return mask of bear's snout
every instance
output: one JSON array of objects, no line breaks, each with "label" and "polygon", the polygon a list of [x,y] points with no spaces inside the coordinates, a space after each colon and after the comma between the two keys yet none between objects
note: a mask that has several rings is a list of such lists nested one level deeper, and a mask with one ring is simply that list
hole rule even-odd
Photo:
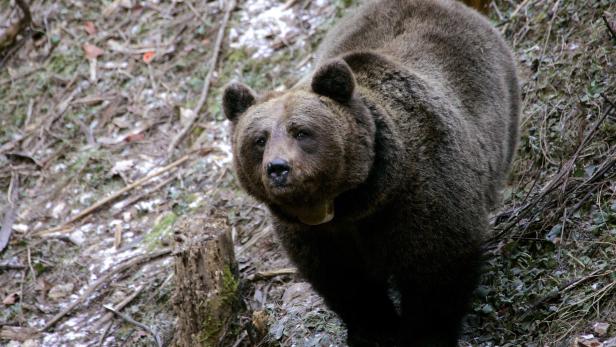
[{"label": "bear's snout", "polygon": [[267,175],[274,185],[281,186],[285,185],[291,168],[288,162],[284,159],[276,158],[268,163],[266,167]]}]

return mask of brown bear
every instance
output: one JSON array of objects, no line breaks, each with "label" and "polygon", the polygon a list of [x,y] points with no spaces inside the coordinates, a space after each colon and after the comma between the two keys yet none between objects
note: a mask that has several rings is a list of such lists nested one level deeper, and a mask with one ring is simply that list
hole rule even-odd
[{"label": "brown bear", "polygon": [[[232,144],[236,174],[245,191],[269,206],[276,232],[293,262],[348,327],[348,342],[352,346],[456,346],[460,327],[479,276],[481,236],[488,230],[488,214],[498,201],[498,192],[508,172],[516,146],[520,98],[515,66],[510,50],[495,29],[480,14],[459,2],[444,0],[382,0],[365,3],[330,31],[319,49],[316,70],[286,92],[256,93],[242,83],[230,83],[223,94],[223,109],[232,126]],[[395,305],[391,293],[399,293]]]}]

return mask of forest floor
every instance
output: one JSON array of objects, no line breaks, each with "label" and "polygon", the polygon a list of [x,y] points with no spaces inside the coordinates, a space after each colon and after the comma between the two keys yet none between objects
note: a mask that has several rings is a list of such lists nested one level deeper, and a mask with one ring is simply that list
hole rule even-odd
[{"label": "forest floor", "polygon": [[[11,48],[0,50],[0,189],[5,192],[0,198],[0,346],[110,346],[155,345],[149,331],[110,314],[103,306],[109,304],[150,328],[165,344],[172,340],[175,318],[170,298],[173,292],[171,237],[176,220],[198,214],[226,213],[232,228],[246,309],[241,315],[239,328],[225,338],[224,346],[344,346],[345,327],[294,270],[274,237],[266,209],[241,191],[231,171],[228,125],[220,111],[220,89],[232,79],[240,79],[258,91],[289,88],[311,69],[314,49],[329,27],[357,2],[348,0],[240,0],[225,24],[228,1],[191,0],[166,2],[154,0],[55,1],[29,0],[32,23],[23,28]],[[466,324],[462,346],[616,346],[616,33],[616,3],[611,0],[496,0],[491,7],[491,19],[512,46],[518,59],[524,100],[521,139],[510,181],[504,193],[504,206],[493,216],[494,232],[487,241],[484,274]],[[23,15],[16,2],[4,0],[0,9],[0,39]],[[252,324],[264,337],[258,342],[244,329]],[[218,40],[221,26],[226,35]],[[1,242],[10,235],[8,246]]]}]

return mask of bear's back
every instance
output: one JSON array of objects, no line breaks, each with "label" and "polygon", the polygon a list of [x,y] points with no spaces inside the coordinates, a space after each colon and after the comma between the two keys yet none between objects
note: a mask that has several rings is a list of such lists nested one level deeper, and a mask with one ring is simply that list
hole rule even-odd
[{"label": "bear's back", "polygon": [[349,52],[372,51],[388,57],[413,74],[420,77],[447,101],[459,119],[468,129],[465,135],[477,137],[473,151],[486,156],[492,181],[489,185],[489,206],[495,202],[498,189],[509,169],[516,148],[519,111],[519,90],[514,61],[509,49],[498,33],[483,16],[457,1],[451,0],[373,0],[364,4],[330,31],[319,48],[319,63]]}]

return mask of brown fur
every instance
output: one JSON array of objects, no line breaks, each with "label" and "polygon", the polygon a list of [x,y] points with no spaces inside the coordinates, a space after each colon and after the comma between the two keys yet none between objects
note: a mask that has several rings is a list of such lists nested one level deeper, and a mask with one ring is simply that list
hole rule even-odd
[{"label": "brown fur", "polygon": [[[369,2],[341,21],[326,37],[320,48],[317,70],[289,91],[262,98],[241,83],[232,84],[226,89],[222,105],[233,126],[234,164],[240,183],[250,194],[269,205],[277,233],[293,261],[348,327],[351,346],[455,346],[461,322],[477,280],[481,239],[488,226],[487,213],[498,201],[498,193],[515,153],[519,111],[519,91],[512,55],[503,40],[484,18],[460,3],[446,0],[384,0]],[[268,164],[282,159],[289,164],[285,186],[273,184]],[[315,226],[301,222],[306,215],[313,216],[331,204],[335,213],[333,220]],[[387,293],[393,288],[400,293],[401,307],[395,308]]]}]

